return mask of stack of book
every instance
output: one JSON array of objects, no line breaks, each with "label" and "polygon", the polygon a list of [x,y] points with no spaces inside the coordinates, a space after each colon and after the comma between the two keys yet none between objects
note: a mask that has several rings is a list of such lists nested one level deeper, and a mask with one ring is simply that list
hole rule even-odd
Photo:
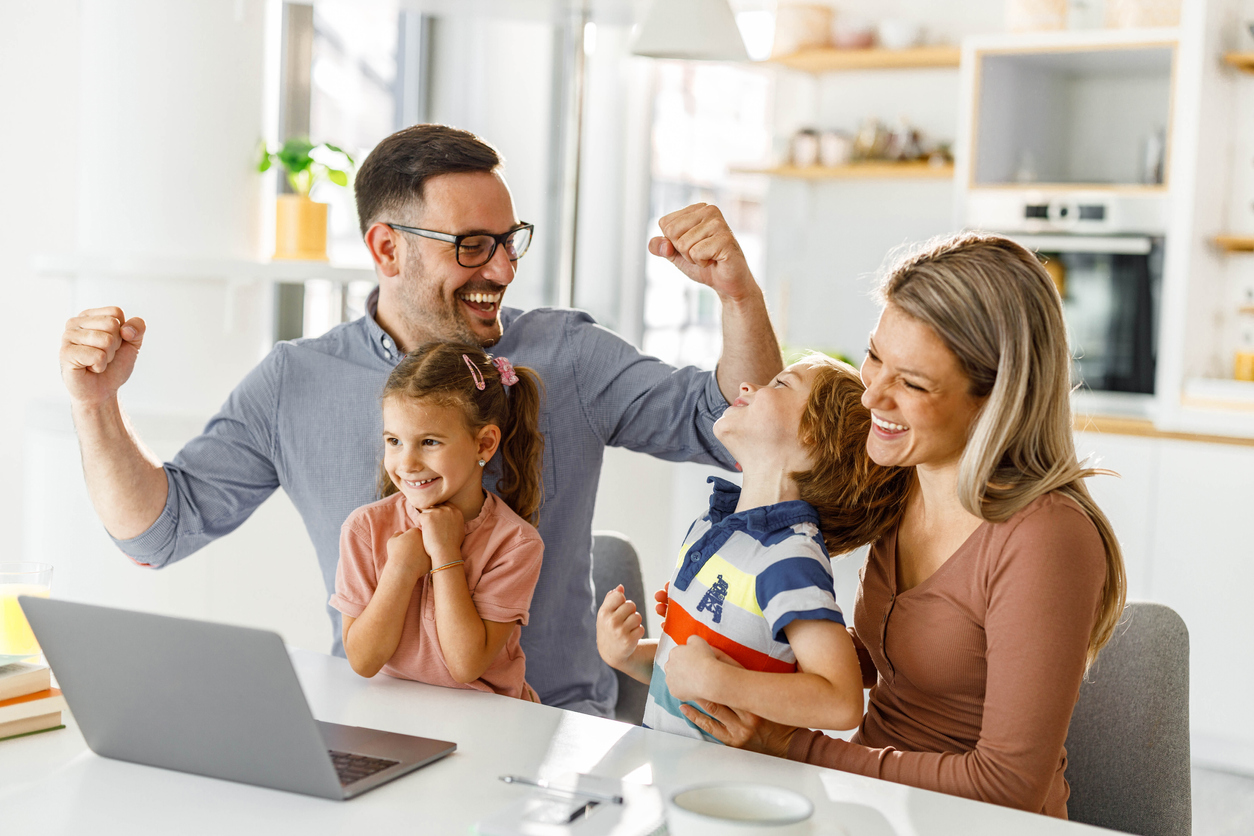
[{"label": "stack of book", "polygon": [[0,740],[63,728],[61,712],[67,707],[60,690],[52,687],[50,671],[47,665],[16,663],[0,666]]}]

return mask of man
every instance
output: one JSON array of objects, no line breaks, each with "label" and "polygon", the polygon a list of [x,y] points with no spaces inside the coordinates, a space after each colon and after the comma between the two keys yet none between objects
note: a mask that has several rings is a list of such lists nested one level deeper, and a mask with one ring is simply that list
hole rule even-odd
[{"label": "man", "polygon": [[[364,161],[355,183],[361,229],[379,280],[362,319],[336,327],[322,337],[280,343],[235,389],[204,431],[163,466],[131,429],[116,395],[133,370],[146,326],[117,308],[90,309],[67,323],[60,355],[94,508],[120,549],[141,564],[158,567],[182,558],[239,525],[280,485],[301,513],[314,544],[328,591],[334,591],[340,526],[353,509],[374,500],[381,433],[379,395],[385,378],[405,353],[430,340],[472,340],[539,372],[547,388],[540,429],[545,433],[544,500],[538,527],[547,547],[523,642],[529,681],[545,703],[601,715],[612,715],[617,680],[597,655],[590,577],[591,519],[605,446],[622,446],[668,459],[734,465],[710,429],[742,381],[766,382],[783,367],[761,293],[733,236],[716,208],[699,204],[664,217],[649,250],[720,294],[725,345],[716,375],[693,368],[675,369],[646,356],[578,310],[503,310],[502,303],[531,230],[516,217],[497,151],[472,134],[441,125],[417,125],[386,138]],[[333,652],[343,656],[338,612],[328,608],[333,625]],[[489,468],[485,486],[500,475]]]}]

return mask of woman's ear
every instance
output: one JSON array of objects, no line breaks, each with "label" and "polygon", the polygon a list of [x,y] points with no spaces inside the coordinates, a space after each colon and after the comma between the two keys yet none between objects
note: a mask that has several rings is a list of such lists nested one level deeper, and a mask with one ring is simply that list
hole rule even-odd
[{"label": "woman's ear", "polygon": [[493,424],[487,424],[476,435],[479,457],[483,461],[490,461],[497,451],[501,440],[501,431],[499,427]]}]

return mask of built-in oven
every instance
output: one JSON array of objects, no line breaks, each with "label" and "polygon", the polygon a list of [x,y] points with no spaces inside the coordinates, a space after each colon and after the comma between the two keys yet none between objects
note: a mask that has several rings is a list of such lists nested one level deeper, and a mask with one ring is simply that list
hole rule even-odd
[{"label": "built-in oven", "polygon": [[1073,363],[1073,382],[1082,389],[1098,393],[1129,393],[1142,396],[1154,395],[1163,259],[1166,204],[1161,195],[1120,194],[1114,191],[1050,192],[1008,189],[972,193],[967,200],[967,226],[1003,234],[1039,254],[1062,299]]}]

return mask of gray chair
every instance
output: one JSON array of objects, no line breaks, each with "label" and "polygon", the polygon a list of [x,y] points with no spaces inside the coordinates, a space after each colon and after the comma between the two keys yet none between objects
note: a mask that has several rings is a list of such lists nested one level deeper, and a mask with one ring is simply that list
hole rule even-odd
[{"label": "gray chair", "polygon": [[1177,613],[1160,603],[1130,602],[1114,635],[1082,683],[1066,741],[1068,764],[1064,775],[1070,784],[1069,817],[1075,821],[1145,836],[1188,836],[1191,832],[1191,783],[1189,723],[1189,643],[1187,627]]},{"label": "gray chair", "polygon": [[[629,539],[620,533],[609,531],[594,532],[592,555],[593,571],[594,606],[598,608],[608,591],[622,583],[628,599],[635,602],[642,613],[647,613],[652,603],[652,596],[646,597],[638,556]],[[619,671],[615,671],[618,681],[618,694],[615,710],[615,719],[637,725],[642,722],[649,687]],[[647,636],[647,618],[645,624]]]}]

